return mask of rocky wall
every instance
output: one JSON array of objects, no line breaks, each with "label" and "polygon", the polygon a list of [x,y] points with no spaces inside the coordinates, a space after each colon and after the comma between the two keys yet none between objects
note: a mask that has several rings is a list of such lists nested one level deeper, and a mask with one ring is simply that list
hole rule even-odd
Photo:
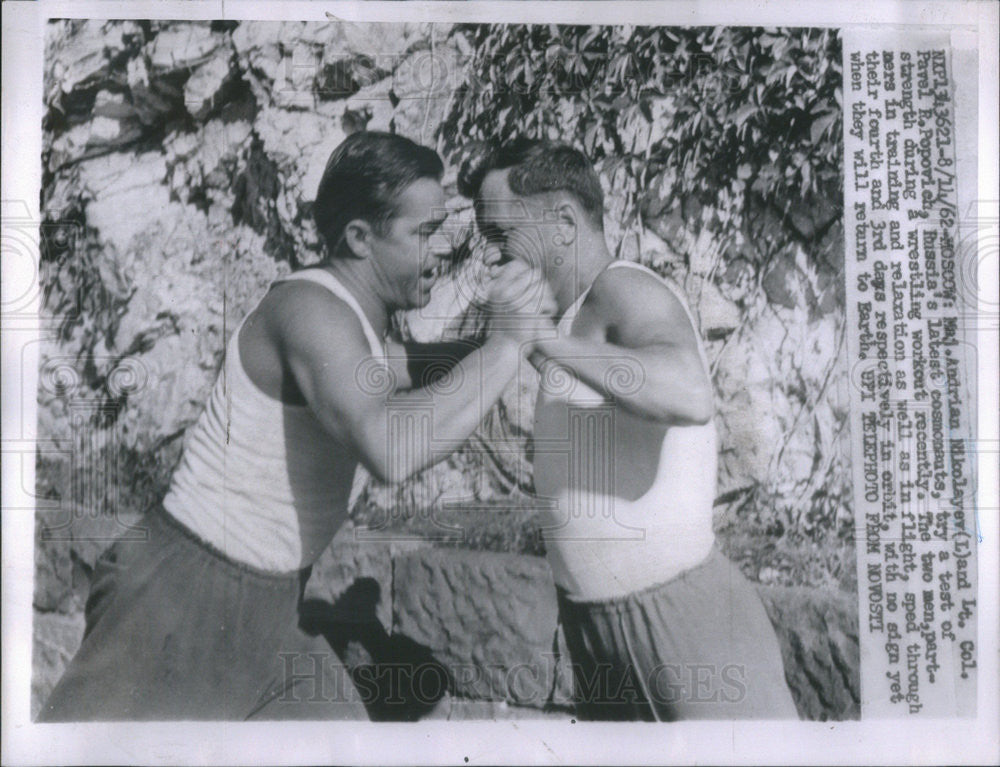
[{"label": "rocky wall", "polygon": [[[346,135],[361,128],[392,130],[434,147],[454,87],[464,79],[465,36],[449,25],[264,22],[64,21],[49,24],[46,47],[41,277],[44,313],[53,325],[42,345],[39,408],[38,496],[55,511],[40,515],[36,567],[36,699],[78,642],[83,595],[96,552],[163,493],[188,427],[200,413],[233,330],[272,280],[320,256],[310,208],[328,154]],[[856,658],[841,646],[856,641],[850,511],[843,449],[847,373],[839,366],[842,316],[838,301],[840,229],[830,225],[824,242],[831,261],[818,267],[793,247],[759,273],[708,239],[691,236],[682,214],[650,215],[640,233],[622,231],[614,177],[601,169],[609,200],[606,228],[612,249],[668,274],[684,289],[700,322],[713,368],[722,443],[717,528],[723,547],[764,590],[772,615],[801,628],[785,639],[786,656],[804,668],[814,653],[829,668],[856,675]],[[372,611],[388,636],[408,637],[443,662],[479,664],[494,650],[509,662],[557,645],[551,593],[531,510],[530,434],[536,382],[528,376],[509,389],[462,452],[397,489],[359,481],[353,518],[410,543],[360,549],[338,537],[310,586],[314,604],[356,608],[340,600],[349,584],[380,585]],[[437,286],[429,309],[396,319],[400,335],[420,340],[475,332],[478,321],[465,312],[474,255]],[[473,231],[468,201],[455,193],[453,166],[445,177],[452,214],[445,227],[461,242]],[[811,716],[851,716],[850,684],[801,707]],[[519,705],[517,696],[487,675],[450,693]],[[844,626],[844,642],[817,650],[826,620]],[[546,677],[532,696],[554,706],[557,683]],[[476,596],[460,597],[456,584],[469,583]],[[803,676],[833,685],[835,673]]]}]

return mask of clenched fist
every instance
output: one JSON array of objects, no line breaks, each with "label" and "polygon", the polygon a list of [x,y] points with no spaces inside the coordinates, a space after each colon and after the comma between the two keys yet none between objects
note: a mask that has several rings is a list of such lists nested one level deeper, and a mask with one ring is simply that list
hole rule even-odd
[{"label": "clenched fist", "polygon": [[553,328],[553,318],[557,310],[557,305],[551,289],[542,272],[519,260],[514,260],[490,268],[488,281],[485,287],[486,297],[484,304],[489,314],[492,331],[506,333],[525,343],[529,343],[544,335],[551,335]]}]

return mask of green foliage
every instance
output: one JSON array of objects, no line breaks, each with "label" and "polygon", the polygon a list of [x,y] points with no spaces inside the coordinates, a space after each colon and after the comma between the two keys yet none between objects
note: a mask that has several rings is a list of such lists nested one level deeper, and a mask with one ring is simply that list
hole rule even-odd
[{"label": "green foliage", "polygon": [[[462,28],[474,52],[468,82],[458,91],[441,133],[447,152],[471,140],[504,140],[517,136],[558,139],[580,147],[626,195],[629,216],[656,215],[683,203],[704,215],[687,218],[695,231],[706,225],[725,239],[748,226],[758,248],[766,255],[796,239],[807,244],[839,217],[841,205],[841,50],[836,30],[811,29],[598,27],[551,26],[471,26]],[[796,205],[816,211],[820,220],[803,232],[789,214]],[[765,211],[786,225],[753,227]]]},{"label": "green foliage", "polygon": [[80,337],[80,344],[86,352],[91,352],[102,336],[108,333],[113,334],[121,311],[129,297],[110,259],[104,258],[94,239],[92,231],[87,229],[80,209],[74,209],[56,221],[46,220],[40,228],[40,283],[42,287],[42,310],[46,317],[57,320],[60,341],[67,341],[75,335]]}]

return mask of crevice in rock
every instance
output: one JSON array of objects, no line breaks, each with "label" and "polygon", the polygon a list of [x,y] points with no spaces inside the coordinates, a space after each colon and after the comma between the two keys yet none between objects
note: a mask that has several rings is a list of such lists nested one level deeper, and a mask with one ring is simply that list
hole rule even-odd
[{"label": "crevice in rock", "polygon": [[234,198],[232,212],[234,224],[246,224],[258,233],[265,236],[264,250],[273,260],[289,263],[293,269],[300,265],[295,250],[294,239],[283,229],[274,204],[282,189],[278,167],[266,154],[262,140],[254,133],[244,168],[235,179],[233,184]]}]

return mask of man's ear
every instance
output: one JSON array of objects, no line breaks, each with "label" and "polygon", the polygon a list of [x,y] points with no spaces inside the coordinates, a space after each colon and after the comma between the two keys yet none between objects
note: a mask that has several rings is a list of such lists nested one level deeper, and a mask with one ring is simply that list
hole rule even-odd
[{"label": "man's ear", "polygon": [[374,233],[370,224],[362,219],[353,219],[344,227],[344,241],[351,255],[357,258],[368,258],[372,256],[372,241]]},{"label": "man's ear", "polygon": [[577,238],[578,214],[573,205],[569,202],[564,200],[556,205],[555,211],[556,215],[556,223],[555,244],[565,246],[573,244]]}]

